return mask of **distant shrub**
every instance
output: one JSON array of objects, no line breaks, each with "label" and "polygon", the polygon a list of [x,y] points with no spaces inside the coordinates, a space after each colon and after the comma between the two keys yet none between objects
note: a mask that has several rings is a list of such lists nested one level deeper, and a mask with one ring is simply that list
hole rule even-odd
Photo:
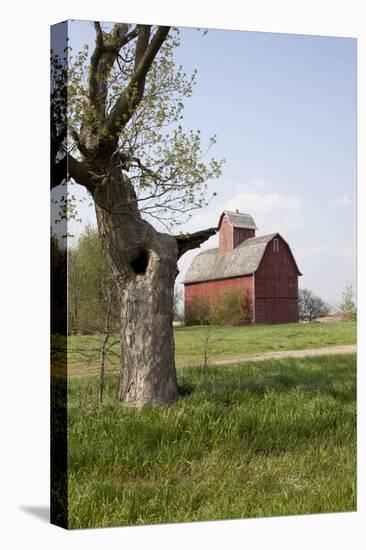
[{"label": "distant shrub", "polygon": [[339,305],[339,309],[342,316],[345,320],[349,321],[353,321],[357,320],[357,309],[354,298],[353,290],[352,286],[346,286],[346,287],[342,294],[342,301]]},{"label": "distant shrub", "polygon": [[185,325],[227,325],[236,326],[248,323],[249,317],[249,303],[246,291],[238,289],[231,289],[219,294],[216,305],[212,308],[209,304],[208,301],[201,297],[197,298],[187,309],[185,320]]},{"label": "distant shrub", "polygon": [[185,319],[185,324],[189,326],[196,325],[207,325],[211,323],[211,317],[210,308],[206,300],[202,298],[197,298],[187,309]]},{"label": "distant shrub", "polygon": [[216,306],[211,315],[212,324],[223,325],[233,325],[231,326],[242,325],[248,323],[249,315],[249,305],[248,296],[245,291],[238,289],[233,289],[220,293]]}]

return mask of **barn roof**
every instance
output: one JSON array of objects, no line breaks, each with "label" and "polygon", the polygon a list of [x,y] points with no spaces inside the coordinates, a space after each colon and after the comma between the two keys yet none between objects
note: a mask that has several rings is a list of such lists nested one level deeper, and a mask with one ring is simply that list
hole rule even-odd
[{"label": "barn roof", "polygon": [[256,225],[253,218],[250,214],[246,213],[241,213],[237,211],[236,212],[225,210],[222,214],[219,221],[219,227],[223,216],[226,215],[230,224],[234,227],[241,228],[253,229],[257,229]]},{"label": "barn roof", "polygon": [[255,273],[259,266],[265,251],[268,243],[276,236],[281,236],[277,233],[274,233],[266,235],[247,239],[230,252],[220,253],[218,248],[215,248],[203,251],[194,258],[186,274],[184,284],[248,275]]}]

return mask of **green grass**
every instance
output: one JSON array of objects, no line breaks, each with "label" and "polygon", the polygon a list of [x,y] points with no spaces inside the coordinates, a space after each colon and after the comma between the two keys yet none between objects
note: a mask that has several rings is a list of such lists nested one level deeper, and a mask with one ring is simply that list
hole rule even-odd
[{"label": "green grass", "polygon": [[[210,348],[210,359],[223,359],[241,356],[248,356],[267,352],[306,349],[339,345],[344,345],[356,343],[356,322],[339,322],[335,323],[297,323],[273,325],[260,325],[236,327],[213,327]],[[184,327],[175,329],[176,354],[178,365],[185,365],[194,363],[201,360],[202,356],[203,341],[207,332],[207,327],[194,326],[196,327]]]},{"label": "green grass", "polygon": [[99,406],[97,396],[97,376],[69,378],[68,424],[69,428],[69,528],[78,528],[285,515],[355,510],[356,412],[356,355],[338,355],[311,358],[278,360],[208,368],[205,373],[199,368],[188,367],[179,371],[179,381],[183,391],[180,401],[168,408],[146,407],[139,411],[129,409],[116,402],[117,375],[108,374],[105,401]]},{"label": "green grass", "polygon": [[[356,344],[356,322],[338,322],[336,323],[307,323],[275,325],[261,325],[237,327],[212,327],[210,335],[210,360],[235,358],[249,356],[266,352],[305,349],[337,345]],[[178,367],[202,363],[203,343],[207,333],[207,327],[196,326],[194,327],[178,327],[174,329],[176,348],[176,363]],[[75,365],[74,371],[79,374],[85,371],[84,367],[96,364],[98,356],[97,349],[102,339],[100,335],[77,335],[68,337],[68,359],[71,366],[70,373],[74,372],[71,365]],[[58,342],[59,336],[54,336],[54,346],[63,347],[62,341]],[[118,358],[114,356],[109,358],[112,365],[118,365]],[[120,351],[118,342],[113,348],[116,352]],[[86,350],[85,354],[77,350]],[[93,368],[89,368],[89,372],[93,372]]]}]

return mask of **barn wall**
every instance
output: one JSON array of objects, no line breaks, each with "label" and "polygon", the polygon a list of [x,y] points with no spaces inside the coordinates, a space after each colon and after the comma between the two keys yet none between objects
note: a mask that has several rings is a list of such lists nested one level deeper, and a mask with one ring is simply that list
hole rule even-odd
[{"label": "barn wall", "polygon": [[226,214],[222,218],[221,223],[219,229],[219,252],[225,252],[233,250],[233,226],[229,223]]},{"label": "barn wall", "polygon": [[213,309],[217,302],[220,293],[233,289],[233,288],[247,291],[249,303],[249,322],[253,322],[254,313],[253,309],[254,301],[254,296],[253,292],[254,288],[253,275],[241,277],[197,283],[185,284],[185,311],[187,316],[190,307],[198,297],[205,300],[209,305]]},{"label": "barn wall", "polygon": [[255,276],[255,310],[257,323],[275,323],[298,322],[298,270],[287,245],[279,236],[279,251],[275,253],[274,249],[273,240],[268,245],[265,254]]},{"label": "barn wall", "polygon": [[233,232],[233,248],[235,248],[244,241],[249,238],[255,237],[255,230],[253,229],[242,228],[234,227]]}]

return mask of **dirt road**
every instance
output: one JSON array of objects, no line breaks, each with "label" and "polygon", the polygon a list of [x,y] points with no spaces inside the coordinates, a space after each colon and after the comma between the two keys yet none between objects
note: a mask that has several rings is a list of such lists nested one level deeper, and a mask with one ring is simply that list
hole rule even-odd
[{"label": "dirt road", "polygon": [[256,362],[271,359],[280,359],[290,357],[295,357],[299,358],[309,356],[315,356],[339,354],[356,353],[357,349],[356,343],[352,345],[345,345],[306,349],[300,350],[291,350],[275,352],[270,352],[249,356],[248,355],[240,357],[230,358],[223,360],[216,360],[210,361],[210,364],[218,365],[222,364],[237,363],[247,361]]}]

